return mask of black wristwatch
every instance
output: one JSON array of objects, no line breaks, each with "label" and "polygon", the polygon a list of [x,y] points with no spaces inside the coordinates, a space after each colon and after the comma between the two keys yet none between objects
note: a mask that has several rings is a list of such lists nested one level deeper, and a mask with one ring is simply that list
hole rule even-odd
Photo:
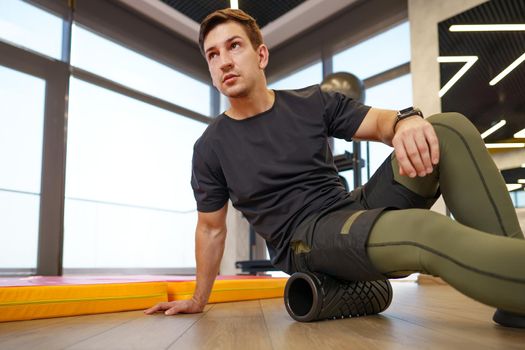
[{"label": "black wristwatch", "polygon": [[419,108],[410,107],[397,111],[396,119],[394,124],[393,126],[393,130],[395,134],[395,129],[398,122],[409,117],[416,115],[422,117],[420,118],[424,118],[423,114]]}]

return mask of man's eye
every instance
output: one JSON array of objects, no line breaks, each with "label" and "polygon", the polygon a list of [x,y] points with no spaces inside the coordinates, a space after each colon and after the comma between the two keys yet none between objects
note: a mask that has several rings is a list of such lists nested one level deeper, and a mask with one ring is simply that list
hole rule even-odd
[{"label": "man's eye", "polygon": [[237,42],[235,42],[231,44],[231,48],[233,49],[238,47],[241,45]]},{"label": "man's eye", "polygon": [[211,53],[210,55],[209,53],[208,59],[210,60],[214,58],[215,56],[216,58],[216,53]]}]

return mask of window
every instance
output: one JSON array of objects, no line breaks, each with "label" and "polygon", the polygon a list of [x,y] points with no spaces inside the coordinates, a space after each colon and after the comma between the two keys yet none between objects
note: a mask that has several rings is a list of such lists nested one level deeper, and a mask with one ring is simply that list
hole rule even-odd
[{"label": "window", "polygon": [[316,84],[320,84],[323,78],[322,69],[322,63],[318,62],[307,67],[301,69],[269,85],[269,88],[278,90],[285,89],[296,89],[305,87]]},{"label": "window", "polygon": [[70,87],[66,179],[65,228],[64,268],[143,268],[194,267],[194,232],[197,217],[194,198],[190,183],[193,144],[202,133],[207,125],[124,96],[72,77]]},{"label": "window", "polygon": [[74,23],[72,31],[71,65],[86,70],[131,88],[162,99],[195,111],[206,116],[210,116],[210,86],[124,47],[117,44],[79,26]]},{"label": "window", "polygon": [[363,80],[397,66],[410,62],[410,38],[409,23],[405,22],[385,32],[375,36],[363,42],[333,56],[333,66],[334,72],[344,71],[354,74],[358,77]]},{"label": "window", "polygon": [[2,167],[0,174],[0,268],[36,268],[39,217],[43,135],[43,119],[46,85],[44,80],[13,70],[0,66],[0,163]]},{"label": "window", "polygon": [[[230,106],[230,104],[228,98],[222,94],[220,94],[220,113],[222,113],[226,111]],[[212,116],[215,117],[217,116]]]},{"label": "window", "polygon": [[0,3],[0,38],[20,46],[25,47],[53,58],[60,59],[62,51],[62,35],[63,23],[62,19],[58,17],[20,0],[2,0]]},{"label": "window", "polygon": [[515,208],[525,208],[525,191],[523,190],[517,190],[509,192],[510,196]]},{"label": "window", "polygon": [[[397,110],[412,106],[412,88],[411,73],[392,80],[391,80],[367,90],[366,103],[374,107]],[[368,158],[370,165],[370,175],[372,175],[383,162],[392,152],[393,148],[378,142],[369,142],[370,153]]]}]

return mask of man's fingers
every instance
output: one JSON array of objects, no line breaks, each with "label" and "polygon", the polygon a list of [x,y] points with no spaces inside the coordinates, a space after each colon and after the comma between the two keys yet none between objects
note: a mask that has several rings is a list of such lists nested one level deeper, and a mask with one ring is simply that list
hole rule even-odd
[{"label": "man's fingers", "polygon": [[171,308],[166,311],[165,310],[165,315],[174,315],[178,313],[179,311],[180,310],[176,307],[173,307]]},{"label": "man's fingers", "polygon": [[394,149],[395,153],[400,169],[400,175],[409,175],[413,173],[415,177],[415,170],[409,160],[406,152],[404,144],[400,141],[396,141],[394,144]]},{"label": "man's fingers", "polygon": [[424,133],[420,132],[415,135],[415,141],[418,151],[421,160],[423,165],[423,169],[417,171],[419,176],[424,176],[431,173],[433,169],[432,161],[430,155],[430,150]]},{"label": "man's fingers", "polygon": [[415,138],[406,138],[403,143],[405,147],[405,151],[409,161],[412,165],[413,171],[407,171],[409,177],[415,177],[416,175],[425,176],[425,168],[418,148],[414,139]]},{"label": "man's fingers", "polygon": [[168,303],[164,302],[163,303],[159,303],[152,307],[144,311],[144,313],[148,314],[152,314],[158,311],[161,311],[166,309],[169,308]]},{"label": "man's fingers", "polygon": [[430,148],[430,151],[432,163],[434,165],[438,164],[440,156],[439,143],[437,136],[433,127],[429,127],[431,128],[425,128],[424,132],[427,140],[427,142]]},{"label": "man's fingers", "polygon": [[144,311],[145,314],[152,314],[158,311],[159,309],[160,311],[160,307],[159,304],[156,305]]}]

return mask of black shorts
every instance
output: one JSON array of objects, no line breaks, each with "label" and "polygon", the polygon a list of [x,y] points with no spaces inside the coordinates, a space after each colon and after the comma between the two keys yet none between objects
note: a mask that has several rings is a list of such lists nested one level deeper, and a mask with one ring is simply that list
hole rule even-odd
[{"label": "black shorts", "polygon": [[352,191],[348,199],[338,202],[323,211],[310,216],[298,226],[291,240],[293,267],[295,271],[304,271],[324,273],[339,278],[349,280],[374,280],[387,278],[373,267],[366,253],[366,246],[370,232],[375,222],[383,211],[394,209],[423,208],[429,209],[440,195],[439,189],[434,198],[424,198],[398,183],[394,180],[391,161],[389,156],[372,177],[368,183]]}]

